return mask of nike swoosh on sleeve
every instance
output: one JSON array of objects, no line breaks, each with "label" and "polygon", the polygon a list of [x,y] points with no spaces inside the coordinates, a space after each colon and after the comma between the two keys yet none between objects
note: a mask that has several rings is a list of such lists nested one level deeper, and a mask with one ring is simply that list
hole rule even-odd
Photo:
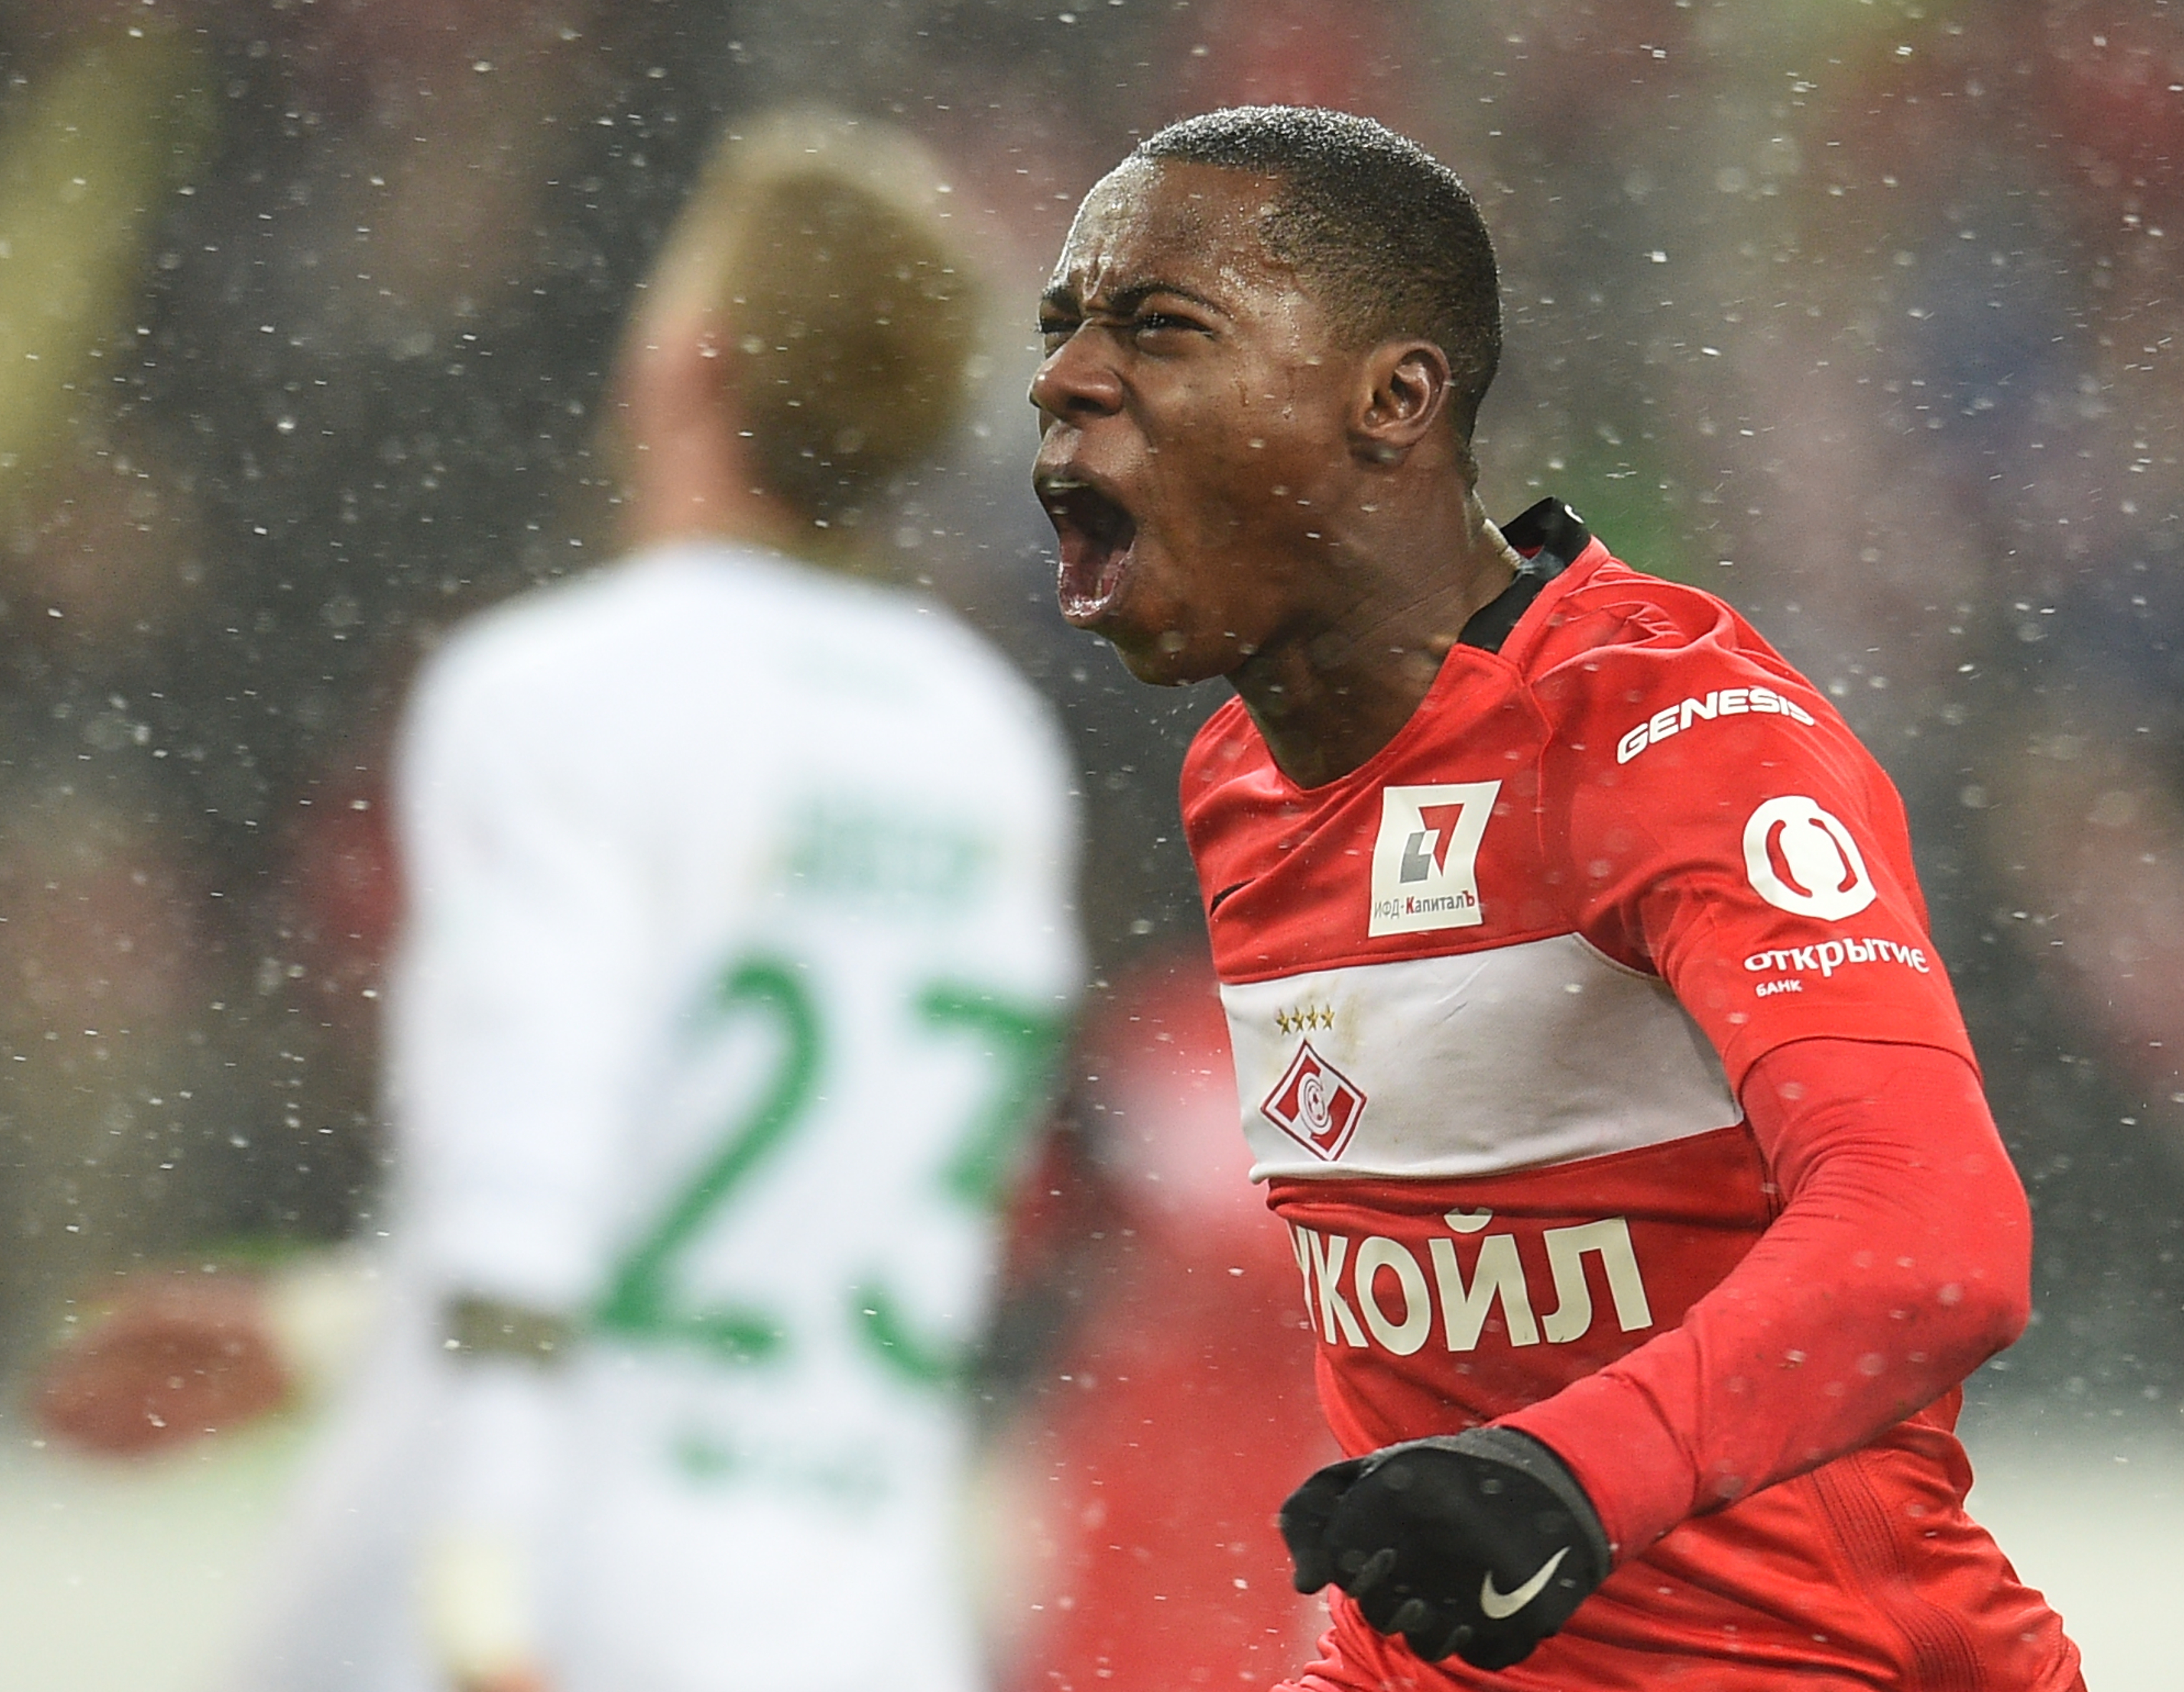
[{"label": "nike swoosh on sleeve", "polygon": [[1480,1607],[1487,1618],[1493,1620],[1507,1619],[1529,1605],[1545,1588],[1570,1550],[1567,1545],[1557,1551],[1519,1587],[1506,1595],[1497,1591],[1491,1570],[1484,1576],[1480,1590]]}]

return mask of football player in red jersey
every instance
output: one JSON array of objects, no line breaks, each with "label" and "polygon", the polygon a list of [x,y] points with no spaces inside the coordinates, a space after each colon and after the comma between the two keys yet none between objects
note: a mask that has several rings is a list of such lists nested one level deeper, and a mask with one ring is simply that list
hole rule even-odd
[{"label": "football player in red jersey", "polygon": [[1479,501],[1470,432],[1500,353],[1498,291],[1490,238],[1458,179],[1413,145],[1365,119],[1262,107],[1206,114],[1150,137],[1087,196],[1045,293],[1036,487],[1060,537],[1060,607],[1150,682],[1227,677],[1236,691],[1194,743],[1182,792],[1256,1167],[1295,1243],[1327,1416],[1349,1457],[1306,1478],[1280,1513],[1302,1590],[1333,1585],[1331,1630],[1296,1689],[1799,1687],[2059,1692],[2081,1683],[2062,1623],[1962,1508],[1971,1478],[1953,1431],[1963,1378],[2027,1320],[2030,1222],[1926,927],[1900,801],[1830,704],[1719,598],[1632,570],[1552,499],[1497,528]]}]

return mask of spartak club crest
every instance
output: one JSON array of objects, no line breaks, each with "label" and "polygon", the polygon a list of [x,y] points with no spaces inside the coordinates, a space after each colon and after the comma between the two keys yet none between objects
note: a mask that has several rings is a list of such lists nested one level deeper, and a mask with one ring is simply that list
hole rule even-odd
[{"label": "spartak club crest", "polygon": [[1308,1042],[1302,1042],[1284,1076],[1259,1108],[1269,1120],[1317,1155],[1329,1161],[1336,1159],[1351,1138],[1367,1102],[1366,1094],[1340,1071],[1317,1054]]}]

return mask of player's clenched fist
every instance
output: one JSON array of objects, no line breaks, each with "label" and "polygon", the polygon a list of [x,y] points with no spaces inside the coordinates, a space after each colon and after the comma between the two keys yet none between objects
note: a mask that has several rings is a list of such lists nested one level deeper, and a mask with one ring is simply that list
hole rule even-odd
[{"label": "player's clenched fist", "polygon": [[1562,1625],[1610,1571],[1610,1550],[1596,1513],[1568,1471],[1543,1444],[1512,1429],[1485,1428],[1397,1444],[1318,1470],[1285,1501],[1279,1523],[1295,1564],[1295,1585],[1306,1593],[1333,1583],[1351,1596],[1366,1621],[1384,1634],[1401,1634],[1420,1659],[1431,1662],[1456,1655],[1475,1667],[1496,1670],[1519,1661]]}]

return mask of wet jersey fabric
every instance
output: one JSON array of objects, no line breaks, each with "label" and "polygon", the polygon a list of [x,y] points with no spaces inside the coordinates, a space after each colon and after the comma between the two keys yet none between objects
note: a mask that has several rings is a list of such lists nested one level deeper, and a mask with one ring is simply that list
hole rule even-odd
[{"label": "wet jersey fabric", "polygon": [[[1309,791],[1285,780],[1240,703],[1215,713],[1186,760],[1182,799],[1232,1035],[1245,1129],[1271,1205],[1290,1227],[1329,1425],[1350,1453],[1540,1410],[1545,1437],[1590,1483],[1612,1493],[1616,1426],[1551,1432],[1552,1397],[1669,1333],[1744,1260],[1780,1211],[1780,1191],[1737,1099],[1752,1066],[1796,1042],[1888,1042],[1970,1066],[1970,1044],[1927,932],[1901,805],[1886,777],[1827,702],[1722,601],[1626,568],[1580,529],[1568,553],[1518,584],[1530,603],[1486,645],[1457,644],[1412,721],[1358,771]],[[1652,1522],[1606,1585],[1525,1664],[1490,1677],[1454,1663],[1428,1667],[1365,1625],[1343,1597],[1313,1687],[1767,1688],[1792,1666],[1814,1686],[2043,1689],[2070,1685],[2076,1659],[2057,1621],[1960,1508],[1968,1481],[1951,1392],[1847,1455],[1677,1524]],[[1847,1293],[1841,1321],[1887,1327]],[[1548,552],[1520,520],[1513,543]]]},{"label": "wet jersey fabric", "polygon": [[[570,1315],[577,1334],[545,1382],[554,1416],[528,1479],[548,1676],[558,1692],[713,1692],[728,1684],[816,1692],[886,1686],[967,1692],[983,1679],[957,1528],[970,1455],[970,1410],[954,1384],[991,1305],[1002,1196],[1039,1112],[1081,971],[1073,909],[1074,784],[1050,714],[1013,670],[932,602],[728,546],[688,545],[636,558],[591,581],[528,597],[457,633],[426,669],[404,737],[398,802],[412,913],[390,1001],[401,1316],[320,1513],[350,1512],[337,1539],[395,1510],[409,1520],[376,1531],[374,1567],[344,1572],[313,1628],[382,1670],[323,1661],[263,1684],[379,1691],[421,1684],[404,1606],[416,1544],[446,1506],[445,1449],[454,1372],[431,1333],[437,1311],[463,1295]],[[368,1628],[322,1618],[373,1593],[386,1604]]]}]

